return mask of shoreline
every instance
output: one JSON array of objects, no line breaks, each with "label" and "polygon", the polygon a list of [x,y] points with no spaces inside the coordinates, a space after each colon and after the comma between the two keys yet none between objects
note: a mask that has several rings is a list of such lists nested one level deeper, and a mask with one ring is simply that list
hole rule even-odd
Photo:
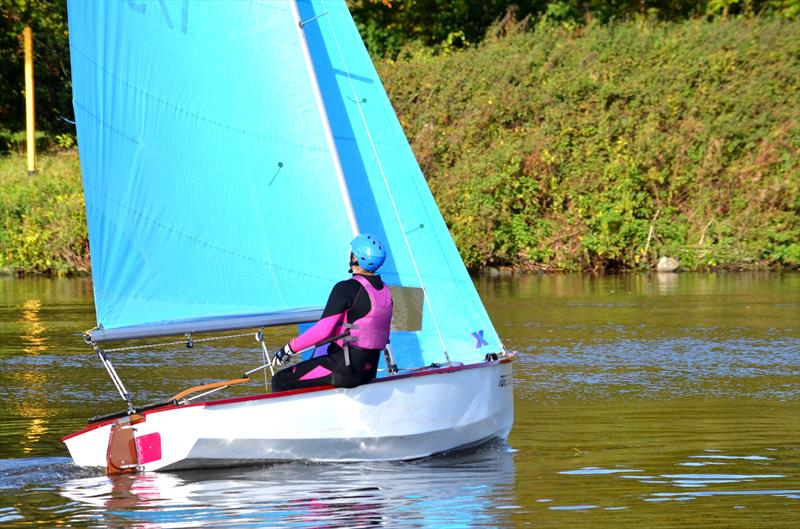
[{"label": "shoreline", "polygon": [[[29,177],[23,172],[25,157],[19,154],[0,157],[0,267],[0,277],[78,277],[91,275],[90,255],[78,153],[76,149],[41,154],[38,174]],[[540,274],[585,273],[600,275],[649,271],[656,272],[657,258],[641,259],[636,266],[624,266],[624,262],[608,260],[603,267],[595,261],[592,266],[557,267],[550,263],[526,261],[520,264],[504,263],[488,263],[482,267],[466,266],[472,277],[502,277]],[[749,251],[755,255],[731,260],[725,260],[726,249],[702,248],[708,258],[696,261],[693,267],[678,256],[680,263],[679,272],[746,271],[800,271],[800,263],[773,261],[754,257],[765,250],[751,247]],[[575,246],[575,260],[579,261],[582,240],[571,241]],[[697,249],[687,247],[678,250],[691,252]],[[449,226],[451,233],[455,238],[454,227]],[[463,249],[459,247],[463,259]]]},{"label": "shoreline", "polygon": [[[470,277],[474,279],[503,279],[515,277],[523,277],[551,275],[584,275],[600,277],[607,276],[619,276],[633,274],[655,274],[661,276],[665,276],[685,274],[704,274],[723,273],[727,274],[748,273],[800,273],[800,267],[756,265],[727,265],[713,268],[680,269],[673,271],[659,271],[654,268],[620,269],[610,270],[558,270],[536,269],[515,269],[511,267],[496,267],[492,266],[477,270],[469,270]],[[82,270],[69,272],[62,274],[55,274],[51,272],[33,272],[5,267],[0,270],[0,279],[24,280],[28,279],[91,278],[91,271]]]}]

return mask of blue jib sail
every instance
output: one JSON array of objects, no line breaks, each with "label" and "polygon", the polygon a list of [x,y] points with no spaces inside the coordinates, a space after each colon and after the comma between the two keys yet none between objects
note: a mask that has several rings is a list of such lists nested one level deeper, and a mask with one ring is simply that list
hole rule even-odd
[{"label": "blue jib sail", "polygon": [[[192,1],[146,1],[104,2],[68,0],[74,100],[89,225],[97,319],[104,329],[164,327],[165,322],[204,321],[268,313],[280,314],[323,305],[334,283],[346,277],[348,244],[354,235],[334,161],[338,155],[360,231],[375,233],[387,243],[390,257],[380,271],[386,283],[425,289],[421,331],[393,331],[392,342],[402,368],[450,361],[473,362],[501,349],[498,337],[450,236],[343,0]],[[312,63],[305,58],[294,9],[299,12]],[[324,104],[323,114],[314,93],[314,81],[309,72],[315,72]],[[335,149],[326,141],[324,114],[329,118]]]},{"label": "blue jib sail", "polygon": [[400,124],[354,23],[343,0],[297,0],[305,32],[360,228],[374,233],[387,242],[391,256],[379,272],[389,284],[425,288],[426,301],[423,307],[422,332],[392,334],[392,342],[401,367],[445,362],[444,349],[451,360],[468,363],[481,360],[488,352],[499,352],[501,348],[497,334],[479,297],[422,174]]}]

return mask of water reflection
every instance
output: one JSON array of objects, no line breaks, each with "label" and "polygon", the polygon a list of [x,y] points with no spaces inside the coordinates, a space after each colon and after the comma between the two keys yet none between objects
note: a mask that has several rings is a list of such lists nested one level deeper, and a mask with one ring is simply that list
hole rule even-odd
[{"label": "water reflection", "polygon": [[658,293],[662,295],[675,293],[678,289],[679,281],[679,275],[676,273],[658,273],[655,275],[658,288]]},{"label": "water reflection", "polygon": [[32,453],[36,445],[43,435],[47,434],[49,430],[47,426],[47,421],[41,417],[37,417],[30,421],[25,434],[25,443],[22,450],[27,454]]},{"label": "water reflection", "polygon": [[[40,440],[49,430],[46,417],[53,413],[39,406],[43,399],[41,395],[45,390],[48,380],[47,371],[26,371],[18,374],[26,390],[22,397],[16,404],[19,416],[29,420],[22,441],[22,453],[31,454]],[[22,325],[23,333],[21,340],[24,346],[22,350],[25,354],[37,356],[48,350],[48,339],[45,334],[47,329],[40,317],[42,302],[38,299],[28,299],[23,303],[20,321]]]},{"label": "water reflection", "polygon": [[[48,375],[46,371],[26,371],[17,375],[26,391],[19,395],[20,399],[16,404],[19,416],[29,420],[22,441],[22,452],[27,455],[33,453],[40,439],[49,432],[46,416],[52,415],[52,411],[47,410],[40,405],[43,399],[41,394],[44,393],[48,380]],[[23,353],[30,355],[37,356],[47,350],[47,337],[43,334],[47,331],[44,323],[40,320],[39,315],[42,305],[39,300],[33,299],[24,302],[21,320],[25,331],[21,339],[24,344]]]},{"label": "water reflection", "polygon": [[41,301],[37,299],[29,299],[22,305],[21,322],[23,325],[24,333],[21,338],[24,345],[23,352],[30,354],[36,354],[47,350],[47,337],[45,336],[46,328],[39,315],[42,305]]},{"label": "water reflection", "polygon": [[[730,467],[713,473],[700,471],[689,473],[652,473],[653,468],[648,471],[620,465],[609,467],[594,466],[562,471],[559,474],[581,479],[581,483],[573,484],[585,491],[591,489],[587,480],[605,479],[604,483],[593,483],[594,488],[620,491],[629,487],[628,483],[621,485],[611,480],[624,480],[641,484],[640,490],[648,492],[639,498],[646,502],[685,501],[702,498],[737,496],[761,496],[765,498],[800,499],[800,486],[795,475],[774,472],[771,466],[773,461],[782,460],[786,463],[796,458],[795,450],[766,449],[774,454],[770,456],[751,454],[746,455],[732,454],[708,453],[688,456],[688,459],[712,460],[697,462],[679,462],[678,466],[691,466],[714,465]],[[600,507],[598,505],[552,505],[550,510],[574,510]],[[631,508],[635,505],[626,505],[618,508]],[[654,484],[658,490],[648,491]],[[707,452],[722,452],[710,448]],[[695,489],[689,491],[680,489]]]},{"label": "water reflection", "polygon": [[62,495],[89,508],[83,514],[117,526],[142,528],[171,527],[344,527],[353,528],[421,526],[478,527],[498,527],[507,525],[507,513],[517,507],[513,496],[514,470],[513,454],[504,443],[495,443],[476,452],[432,458],[410,463],[330,464],[287,464],[245,469],[71,479],[59,487]]}]

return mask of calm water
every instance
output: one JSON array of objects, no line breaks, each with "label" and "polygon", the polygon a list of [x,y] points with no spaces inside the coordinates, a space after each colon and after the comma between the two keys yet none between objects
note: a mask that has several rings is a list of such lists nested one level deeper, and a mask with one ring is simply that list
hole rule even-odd
[{"label": "calm water", "polygon": [[[605,277],[569,275],[477,280],[479,290],[506,345],[520,352],[515,367],[516,424],[508,443],[495,443],[474,451],[408,463],[350,464],[286,464],[255,468],[110,478],[72,466],[59,437],[81,427],[89,416],[123,409],[100,363],[75,333],[94,325],[89,280],[0,280],[0,527],[446,527],[450,528],[609,527],[800,528],[800,274],[739,273],[731,274],[628,275]],[[220,349],[198,346],[165,351],[117,353],[113,360],[137,403],[155,402],[197,382],[235,376],[260,361],[255,343],[243,338]],[[290,331],[273,330],[269,343],[286,341]]]}]

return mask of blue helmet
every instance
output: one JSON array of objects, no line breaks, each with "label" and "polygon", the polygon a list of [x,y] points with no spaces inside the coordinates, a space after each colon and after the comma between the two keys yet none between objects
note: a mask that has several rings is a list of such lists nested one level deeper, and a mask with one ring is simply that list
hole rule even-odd
[{"label": "blue helmet", "polygon": [[364,232],[351,241],[351,251],[360,267],[370,272],[377,270],[385,261],[387,254],[386,250],[382,242],[373,235],[365,233]]}]

